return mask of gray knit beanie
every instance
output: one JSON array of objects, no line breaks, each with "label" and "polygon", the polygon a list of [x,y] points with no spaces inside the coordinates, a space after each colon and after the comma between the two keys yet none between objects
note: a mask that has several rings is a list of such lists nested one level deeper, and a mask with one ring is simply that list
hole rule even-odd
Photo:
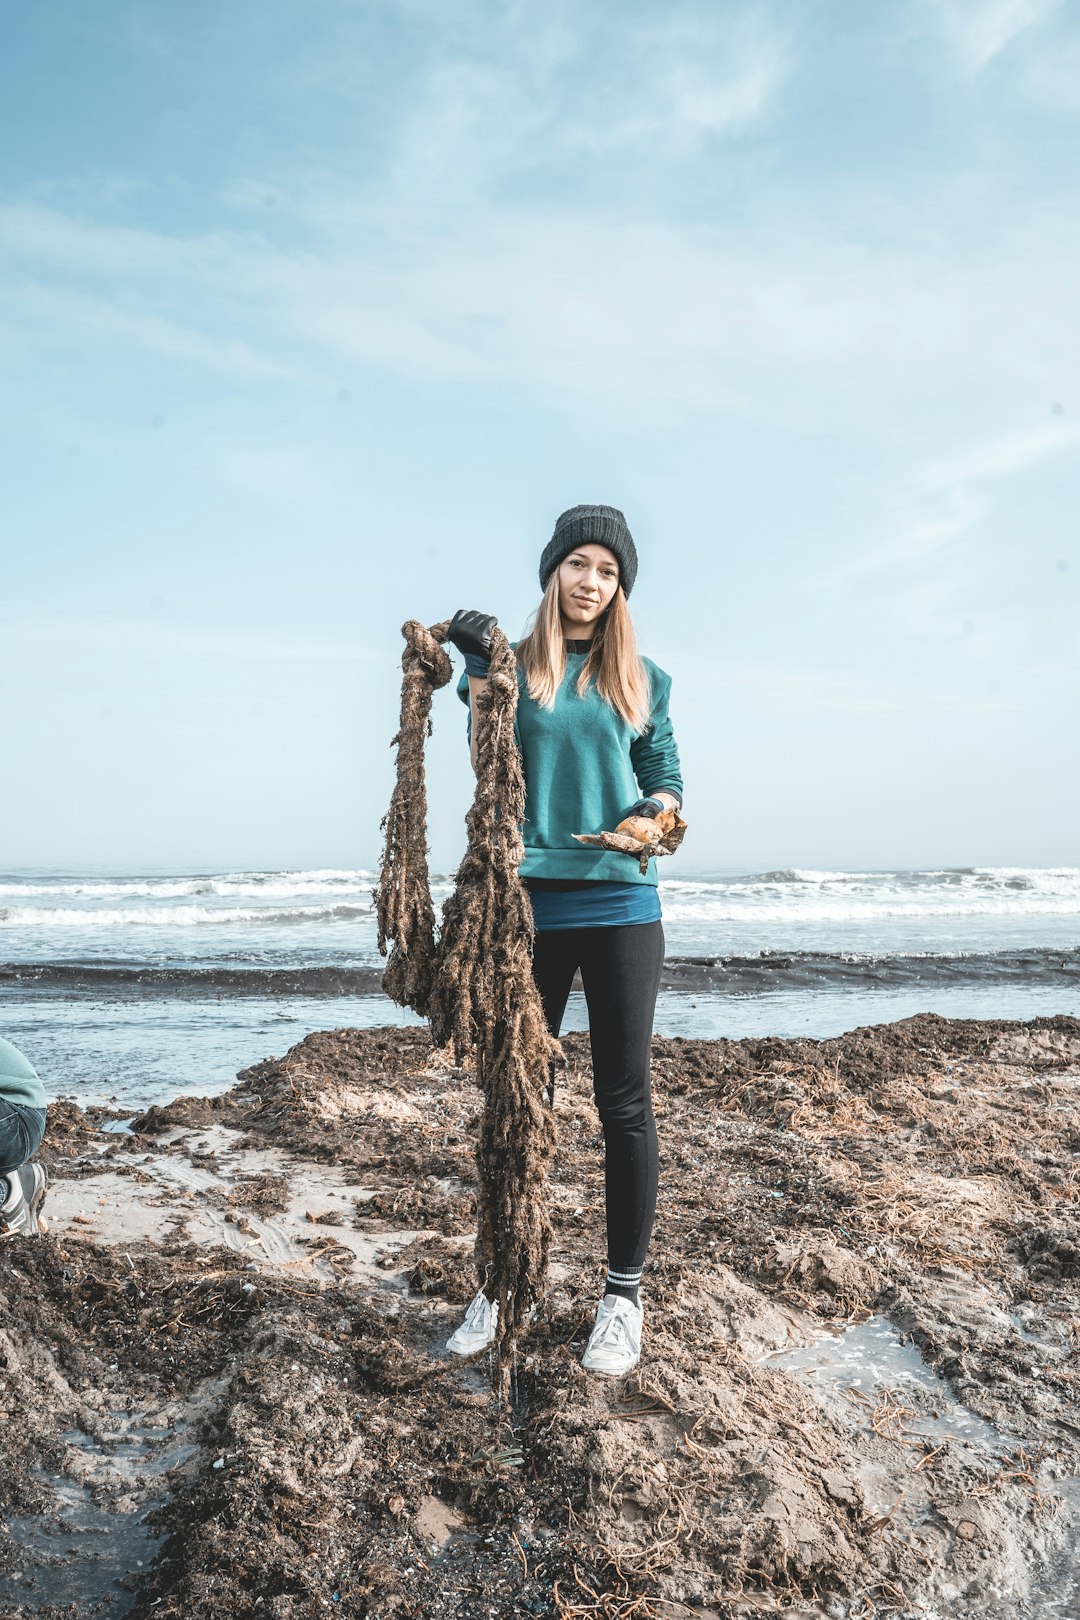
[{"label": "gray knit beanie", "polygon": [[605,546],[615,554],[620,566],[620,582],[627,597],[630,593],[637,573],[637,555],[635,545],[622,512],[610,506],[598,505],[579,505],[566,510],[557,520],[553,535],[541,557],[539,573],[541,587],[546,588],[551,575],[562,560],[580,545],[594,543]]}]

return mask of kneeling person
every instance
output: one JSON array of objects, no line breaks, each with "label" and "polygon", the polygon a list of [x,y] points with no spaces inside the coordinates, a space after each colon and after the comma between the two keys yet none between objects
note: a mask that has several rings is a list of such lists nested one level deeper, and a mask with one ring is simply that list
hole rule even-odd
[{"label": "kneeling person", "polygon": [[45,1132],[46,1104],[43,1086],[34,1068],[17,1048],[0,1037],[0,1237],[17,1233],[37,1234],[46,1230],[40,1214],[47,1184],[47,1174],[44,1166],[32,1160]]}]

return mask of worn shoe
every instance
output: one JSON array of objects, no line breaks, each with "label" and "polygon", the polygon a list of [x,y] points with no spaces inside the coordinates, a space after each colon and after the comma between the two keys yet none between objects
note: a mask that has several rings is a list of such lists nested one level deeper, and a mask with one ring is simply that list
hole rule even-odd
[{"label": "worn shoe", "polygon": [[639,1361],[643,1320],[643,1308],[622,1296],[606,1294],[597,1309],[595,1324],[582,1359],[582,1365],[586,1370],[612,1376],[620,1376],[630,1371]]},{"label": "worn shoe", "polygon": [[42,1234],[48,1229],[39,1216],[46,1192],[48,1177],[45,1167],[36,1161],[30,1161],[19,1168],[0,1177],[0,1193],[7,1189],[8,1201],[14,1193],[14,1201],[5,1202],[0,1211],[0,1229],[6,1228],[7,1234]]},{"label": "worn shoe", "polygon": [[467,1308],[464,1320],[447,1341],[446,1348],[453,1353],[464,1356],[470,1356],[491,1346],[495,1340],[498,1317],[498,1304],[490,1302],[481,1289]]}]

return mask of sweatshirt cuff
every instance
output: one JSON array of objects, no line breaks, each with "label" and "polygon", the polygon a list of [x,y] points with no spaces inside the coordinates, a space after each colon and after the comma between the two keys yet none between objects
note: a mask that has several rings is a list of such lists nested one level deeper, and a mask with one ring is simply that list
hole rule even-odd
[{"label": "sweatshirt cuff", "polygon": [[480,654],[465,652],[463,656],[466,675],[481,678],[487,678],[490,670],[490,659]]}]

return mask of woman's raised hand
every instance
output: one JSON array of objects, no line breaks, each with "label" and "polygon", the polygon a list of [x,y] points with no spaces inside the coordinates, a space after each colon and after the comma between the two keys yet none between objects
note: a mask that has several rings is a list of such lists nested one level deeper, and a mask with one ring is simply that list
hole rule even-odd
[{"label": "woman's raised hand", "polygon": [[449,641],[455,645],[462,654],[476,659],[489,660],[491,654],[492,632],[498,622],[494,616],[471,610],[458,610],[451,622],[447,633]]}]

